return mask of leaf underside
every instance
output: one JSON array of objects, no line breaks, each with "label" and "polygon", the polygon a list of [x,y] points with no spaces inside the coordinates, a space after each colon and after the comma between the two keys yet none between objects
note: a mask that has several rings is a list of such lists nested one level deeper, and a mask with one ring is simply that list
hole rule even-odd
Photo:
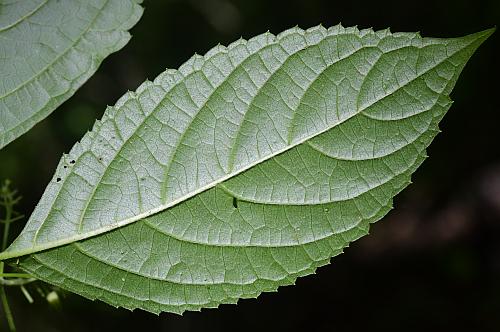
[{"label": "leaf underside", "polygon": [[97,0],[93,1],[73,0],[68,1],[46,0],[18,0],[0,5],[0,67],[1,71],[0,86],[0,149],[26,132],[46,117],[73,94],[96,70],[104,58],[122,48],[130,38],[128,30],[138,21],[142,13],[142,7],[138,4],[143,0]]},{"label": "leaf underside", "polygon": [[382,218],[392,207],[392,198],[410,182],[410,176],[426,157],[425,150],[438,131],[438,123],[451,105],[449,95],[463,67],[476,48],[491,34],[492,30],[454,39],[421,38],[418,34],[345,28],[340,25],[327,29],[320,26],[304,31],[295,27],[276,36],[266,33],[246,41],[240,40],[226,47],[217,46],[204,56],[195,56],[177,70],[169,70],[122,97],[115,106],[107,109],[103,118],[61,161],[51,182],[21,235],[0,258],[20,257],[20,267],[39,278],[87,297],[131,309],[138,308],[157,313],[163,311],[180,313],[258,296],[262,291],[275,291],[279,286],[293,284],[297,277],[313,273],[350,243],[368,232],[369,224]]}]

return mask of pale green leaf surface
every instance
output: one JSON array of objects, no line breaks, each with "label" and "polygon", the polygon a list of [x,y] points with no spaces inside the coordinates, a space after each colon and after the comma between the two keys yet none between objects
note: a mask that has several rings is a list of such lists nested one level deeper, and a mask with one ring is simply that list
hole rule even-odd
[{"label": "pale green leaf surface", "polygon": [[58,1],[54,0],[1,0],[0,8],[0,149],[29,130],[37,123],[46,117],[73,94],[97,69],[102,60],[110,54],[122,48],[130,40],[130,35],[127,31],[138,21],[142,13],[142,7],[138,4],[143,0],[95,0],[91,1],[79,0]]},{"label": "pale green leaf surface", "polygon": [[368,232],[369,224],[380,219],[391,209],[393,197],[409,183],[411,175],[425,158],[425,150],[438,131],[438,123],[451,105],[449,95],[463,67],[476,48],[491,34],[492,30],[454,39],[421,38],[418,34],[365,30],[337,26],[327,29],[320,26],[304,31],[295,27],[276,36],[266,33],[246,41],[241,39],[227,47],[217,46],[204,56],[195,56],[177,70],[167,70],[152,82],[148,81],[107,109],[103,118],[60,162],[55,175],[21,235],[0,257],[4,259],[22,256],[19,266],[41,279],[90,298],[131,309],[140,308],[151,312],[197,310],[250,297],[294,283],[297,277],[313,273],[350,243]]}]

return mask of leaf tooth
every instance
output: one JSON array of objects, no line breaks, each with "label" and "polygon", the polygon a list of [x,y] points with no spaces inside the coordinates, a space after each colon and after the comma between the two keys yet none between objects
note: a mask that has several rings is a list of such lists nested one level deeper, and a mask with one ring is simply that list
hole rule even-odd
[{"label": "leaf tooth", "polygon": [[329,28],[329,30],[332,29],[332,30],[341,31],[344,29],[344,26],[343,26],[341,21],[338,21],[340,22],[336,25]]},{"label": "leaf tooth", "polygon": [[[150,310],[146,310],[157,316],[159,316],[162,311],[160,310],[162,309],[151,309],[151,306],[150,308],[149,306]],[[132,312],[135,311],[136,308],[132,308],[131,310]]]},{"label": "leaf tooth", "polygon": [[246,46],[253,52],[252,50],[255,46],[252,45],[259,45],[258,49],[260,49],[261,45],[270,43],[275,41],[276,40],[276,36],[269,32],[269,29],[268,31],[248,39]]},{"label": "leaf tooth", "polygon": [[325,28],[320,23],[320,25],[313,27],[310,28],[305,31],[305,35],[308,45],[313,45],[319,43],[320,40],[324,39],[328,32],[326,28]]},{"label": "leaf tooth", "polygon": [[[151,80],[147,79],[134,91],[134,97],[137,98],[141,93],[149,88],[154,84]],[[116,107],[116,104],[115,105]]]},{"label": "leaf tooth", "polygon": [[208,60],[209,59],[216,55],[223,53],[227,53],[228,52],[227,48],[219,43],[214,47],[212,48],[205,54],[204,58]]},{"label": "leaf tooth", "polygon": [[227,46],[227,50],[229,51],[235,48],[246,44],[246,41],[241,35],[240,38],[235,41],[231,43]]},{"label": "leaf tooth", "polygon": [[391,35],[392,33],[391,34],[390,28],[387,28],[383,29],[375,31],[375,34],[380,38],[384,38]]},{"label": "leaf tooth", "polygon": [[200,67],[203,62],[203,56],[201,56],[197,53],[193,53],[195,54],[188,60],[180,66],[179,71],[180,72],[185,76],[187,76],[192,73],[200,69]]},{"label": "leaf tooth", "polygon": [[[95,136],[101,127],[104,121],[104,120],[101,119],[100,121],[99,119],[95,121],[92,129],[89,133],[90,136],[95,137]],[[109,114],[109,110],[113,107],[107,106],[105,112],[107,111]]]},{"label": "leaf tooth", "polygon": [[359,28],[358,30],[357,26],[351,26],[349,27],[345,27],[343,31],[344,33],[351,34],[359,34]]},{"label": "leaf tooth", "polygon": [[[129,91],[126,92],[128,93],[126,93],[117,100],[115,104],[115,107],[118,108],[122,107],[128,100],[130,97]],[[109,107],[109,104],[106,108],[107,111]],[[107,112],[103,113],[106,114],[107,114]]]},{"label": "leaf tooth", "polygon": [[329,36],[335,35],[342,34],[346,32],[346,28],[343,27],[341,23],[338,24],[334,26],[332,26],[327,29],[328,33]]},{"label": "leaf tooth", "polygon": [[277,35],[276,38],[278,42],[283,40],[287,37],[288,37],[292,35],[298,35],[303,36],[305,35],[305,31],[299,27],[297,26],[295,26],[282,32]]},{"label": "leaf tooth", "polygon": [[159,87],[163,89],[165,93],[168,91],[180,81],[183,77],[182,73],[175,69],[167,69],[162,73],[155,78],[153,82],[153,85]]}]

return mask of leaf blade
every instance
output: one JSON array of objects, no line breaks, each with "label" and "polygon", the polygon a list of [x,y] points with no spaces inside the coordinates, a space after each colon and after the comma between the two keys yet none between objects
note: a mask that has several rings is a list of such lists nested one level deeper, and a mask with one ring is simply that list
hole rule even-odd
[{"label": "leaf blade", "polygon": [[[448,95],[468,57],[491,31],[456,39],[421,39],[415,34],[363,31],[338,26],[330,29],[290,30],[277,37],[267,34],[210,51],[205,58],[194,57],[178,71],[169,71],[122,98],[61,163],[53,181],[20,237],[0,258],[20,256],[64,244],[69,245],[25,257],[20,266],[42,279],[112,304],[158,312],[164,310],[179,312],[230,302],[287,284],[325,264],[353,240],[366,233],[369,223],[380,219],[391,207],[393,197],[409,183],[410,176],[425,158],[425,149],[438,131],[438,122],[450,106]],[[79,190],[68,199],[57,201],[66,181]],[[66,269],[68,259],[79,266],[91,266],[82,278],[80,269]],[[328,63],[327,54],[347,53],[343,60],[340,54]],[[228,65],[228,59],[238,58],[237,65]],[[240,102],[246,98],[249,102],[245,108]],[[206,165],[194,164],[200,158]],[[133,216],[120,219],[122,213]],[[107,202],[118,197],[121,202]],[[98,227],[87,227],[90,221]]]}]

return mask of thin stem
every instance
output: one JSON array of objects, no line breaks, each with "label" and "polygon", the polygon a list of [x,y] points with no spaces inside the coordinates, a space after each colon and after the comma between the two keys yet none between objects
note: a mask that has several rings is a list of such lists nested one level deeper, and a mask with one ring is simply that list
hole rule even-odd
[{"label": "thin stem", "polygon": [[28,284],[37,280],[36,278],[31,278],[25,279],[27,278],[6,279],[0,278],[0,285],[3,286],[19,286],[23,285]]},{"label": "thin stem", "polygon": [[[13,217],[10,219],[10,223],[14,222],[23,218],[24,218],[24,215],[19,215],[15,217]],[[9,221],[4,220],[0,220],[0,223],[6,223]]]},{"label": "thin stem", "polygon": [[[10,223],[12,222],[13,214],[13,205],[17,203],[18,200],[14,198],[15,193],[11,192],[9,195],[8,189],[9,183],[7,180],[4,185],[0,190],[3,197],[3,204],[5,211],[5,218],[3,221],[4,229],[1,246],[1,251],[5,250],[7,246],[10,227]],[[15,332],[16,328],[14,320],[12,313],[5,290],[5,285],[8,283],[15,283],[15,280],[6,280],[0,277],[0,299],[2,303],[3,310],[4,310],[8,326],[11,332]],[[3,276],[9,273],[4,274],[4,262],[0,262],[0,275]],[[25,281],[30,279],[20,279]]]},{"label": "thin stem", "polygon": [[27,300],[30,304],[34,303],[34,301],[32,297],[26,288],[22,285],[21,284],[20,288],[22,292],[26,298]]},{"label": "thin stem", "polygon": [[[2,240],[1,251],[4,251],[6,249],[8,241],[8,238],[10,227],[11,218],[12,210],[10,206],[6,206],[5,211],[6,209],[6,216],[4,224],[4,229],[3,236]],[[3,200],[7,200],[6,196]]]},{"label": "thin stem", "polygon": [[[16,328],[14,320],[6,294],[4,285],[2,284],[0,287],[0,296],[3,308],[6,318],[9,329],[11,332],[15,332]],[[4,231],[2,243],[2,251],[5,249],[8,237],[9,225],[9,221],[4,224]],[[0,274],[4,275],[3,274],[4,268],[4,262],[0,262]],[[9,214],[9,209],[6,209],[7,216],[6,220],[8,220]]]},{"label": "thin stem", "polygon": [[[4,231],[3,235],[1,251],[4,251],[7,245],[9,229],[10,227],[10,222],[5,222],[4,225]],[[6,220],[9,220],[9,216],[8,218],[7,216]],[[8,212],[7,215],[8,216]]]},{"label": "thin stem", "polygon": [[11,332],[15,332],[16,328],[14,320],[10,306],[7,299],[4,287],[0,287],[0,296],[2,304],[5,314],[7,322],[9,329]]},{"label": "thin stem", "polygon": [[[11,332],[15,332],[16,328],[14,320],[6,294],[3,282],[0,287],[0,296],[3,308],[6,318],[9,329]],[[5,248],[8,236],[9,226],[8,222],[4,224],[4,234],[2,244],[2,252]],[[4,267],[4,262],[0,262],[0,274],[3,275]]]},{"label": "thin stem", "polygon": [[28,279],[33,277],[29,274],[25,273],[0,273],[0,277],[7,278],[21,278]]}]

